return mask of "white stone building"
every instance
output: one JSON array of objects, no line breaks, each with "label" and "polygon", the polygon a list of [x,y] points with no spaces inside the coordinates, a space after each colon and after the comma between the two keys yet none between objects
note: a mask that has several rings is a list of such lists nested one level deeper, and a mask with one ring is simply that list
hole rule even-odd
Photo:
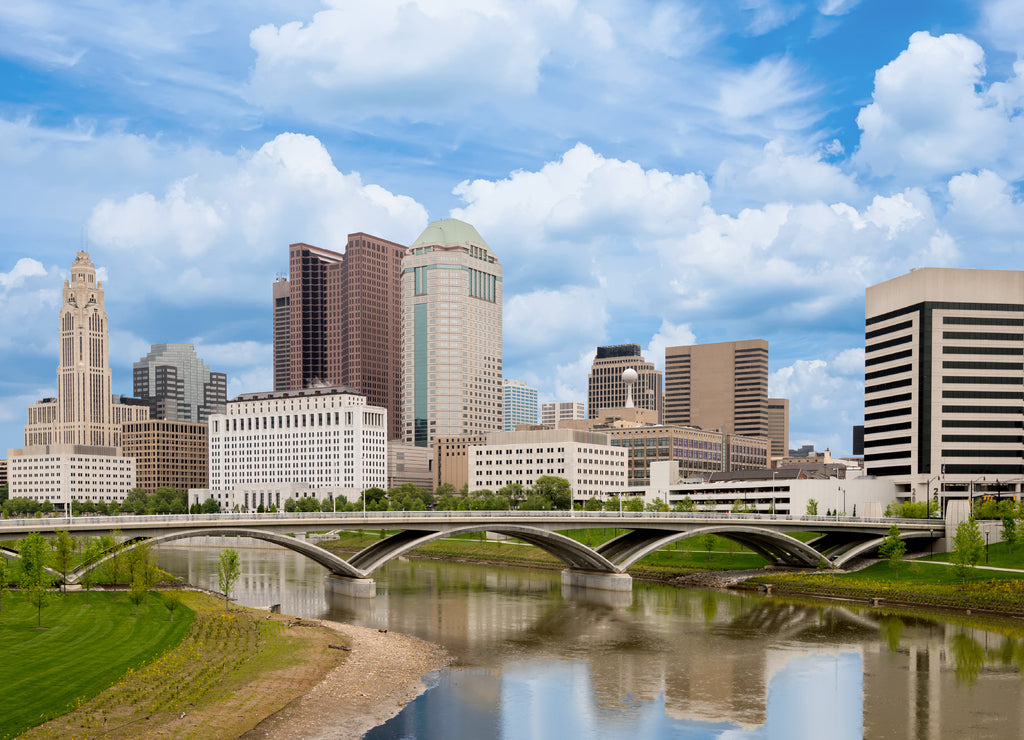
[{"label": "white stone building", "polygon": [[79,445],[39,445],[23,449],[8,450],[9,488],[12,496],[52,502],[60,513],[69,513],[71,501],[121,502],[136,485],[136,464],[134,458],[120,456],[117,449],[105,447],[96,448]]},{"label": "white stone building", "polygon": [[602,496],[607,490],[617,490],[626,487],[628,454],[625,449],[610,445],[607,434],[571,429],[556,429],[493,433],[487,436],[485,445],[470,447],[468,451],[469,483],[470,490],[488,489],[496,492],[508,484],[520,484],[527,488],[535,484],[540,476],[555,476],[569,480],[574,502],[585,501],[594,496]]},{"label": "white stone building", "polygon": [[319,499],[358,499],[363,489],[387,486],[387,412],[384,408],[366,405],[366,397],[344,387],[325,387],[299,390],[244,394],[228,402],[226,413],[210,416],[209,489],[192,489],[189,494],[189,503],[201,503],[211,496],[225,508],[255,509],[260,505],[281,507],[287,499],[314,496]]}]

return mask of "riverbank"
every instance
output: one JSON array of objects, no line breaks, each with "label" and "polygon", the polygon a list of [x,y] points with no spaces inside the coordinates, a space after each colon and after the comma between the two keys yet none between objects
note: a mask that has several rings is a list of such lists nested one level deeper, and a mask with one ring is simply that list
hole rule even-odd
[{"label": "riverbank", "polygon": [[[182,602],[194,616],[183,639],[150,662],[128,669],[114,684],[91,697],[53,707],[62,715],[25,731],[24,738],[108,737],[115,738],[173,737],[178,738],[360,738],[371,728],[387,720],[423,690],[422,676],[449,663],[443,649],[407,636],[343,624],[271,614],[264,610],[235,607],[225,612],[223,600],[198,591],[180,591]],[[86,637],[73,648],[59,640],[47,650],[55,671],[76,675],[82,655],[94,654],[87,642],[98,638],[88,630],[77,630]],[[155,611],[138,617],[122,613],[126,600],[117,605],[118,617],[133,634],[150,622],[168,619]],[[86,594],[62,595],[61,602],[71,606]],[[93,593],[93,614],[98,614],[103,594]],[[40,634],[59,636],[56,628]]]},{"label": "riverbank", "polygon": [[440,647],[403,634],[321,620],[320,624],[346,636],[349,649],[344,662],[331,671],[312,689],[241,736],[239,740],[287,740],[300,738],[304,740],[341,740],[361,738],[372,728],[385,722],[425,690],[422,677],[449,664],[451,657]]}]

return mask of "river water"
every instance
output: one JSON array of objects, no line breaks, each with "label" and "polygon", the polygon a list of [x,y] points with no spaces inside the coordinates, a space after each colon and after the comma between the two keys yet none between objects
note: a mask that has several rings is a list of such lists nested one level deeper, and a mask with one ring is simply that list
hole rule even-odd
[{"label": "river water", "polygon": [[[701,738],[745,739],[952,738],[1024,738],[1024,639],[926,616],[895,616],[863,606],[634,583],[632,595],[618,598],[601,592],[564,593],[557,572],[421,561],[395,561],[378,573],[376,599],[325,597],[323,568],[295,553],[234,540],[242,561],[242,575],[233,593],[239,603],[254,606],[282,605],[282,612],[404,632],[442,645],[456,658],[453,667],[426,678],[430,689],[392,720],[368,733],[367,740],[476,740],[480,738],[620,739]],[[217,548],[209,547],[159,548],[160,566],[198,586],[216,589]]]}]

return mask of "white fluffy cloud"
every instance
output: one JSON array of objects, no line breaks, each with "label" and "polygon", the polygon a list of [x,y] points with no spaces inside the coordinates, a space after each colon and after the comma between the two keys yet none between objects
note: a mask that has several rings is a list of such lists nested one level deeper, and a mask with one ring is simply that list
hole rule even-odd
[{"label": "white fluffy cloud", "polygon": [[871,103],[860,111],[856,121],[862,132],[859,151],[854,156],[855,161],[877,175],[922,179],[959,173],[964,170],[985,167],[1017,177],[1024,171],[1021,143],[1024,138],[1024,118],[1019,114],[1023,88],[1019,75],[1003,83],[985,86],[985,52],[976,42],[961,35],[951,34],[935,37],[926,32],[917,32],[911,36],[908,47],[894,60],[877,71]]},{"label": "white fluffy cloud", "polygon": [[216,293],[234,301],[259,302],[265,299],[266,283],[275,266],[285,265],[287,244],[301,240],[326,248],[343,250],[348,232],[363,230],[389,238],[409,240],[427,224],[426,210],[409,197],[393,194],[376,185],[363,183],[359,174],[339,172],[323,145],[315,137],[283,133],[254,152],[240,152],[228,166],[199,172],[173,182],[162,196],[143,191],[122,199],[105,198],[96,205],[89,220],[89,236],[96,245],[119,252],[118,266],[129,260],[152,292],[170,302],[190,302],[198,296],[214,297]]},{"label": "white fluffy cloud", "polygon": [[794,448],[807,443],[814,444],[817,449],[828,447],[834,451],[850,451],[853,426],[863,422],[863,388],[864,350],[858,347],[842,351],[826,359],[800,359],[771,373],[769,380],[769,396],[788,398],[790,402],[790,446]]},{"label": "white fluffy cloud", "polygon": [[[948,219],[953,228],[970,238],[975,248],[984,243],[995,253],[1019,253],[1024,239],[1024,204],[1009,183],[992,171],[984,170],[977,173],[964,173],[951,178],[948,185],[950,200]],[[978,266],[999,267],[1004,266],[980,260]]]}]

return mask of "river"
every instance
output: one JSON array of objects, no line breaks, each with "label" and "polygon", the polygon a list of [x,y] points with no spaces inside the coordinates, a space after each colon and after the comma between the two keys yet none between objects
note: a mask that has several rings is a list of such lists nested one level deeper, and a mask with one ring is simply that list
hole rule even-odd
[{"label": "river", "polygon": [[[426,679],[431,688],[390,721],[367,734],[367,740],[455,740],[485,738],[627,739],[710,738],[737,739],[862,738],[1024,738],[1024,638],[925,616],[897,616],[863,606],[636,583],[625,599],[601,592],[563,593],[558,572],[411,560],[393,562],[378,573],[375,599],[325,598],[323,568],[295,553],[236,539],[243,572],[233,593],[239,603],[254,606],[281,604],[282,612],[404,632],[444,646],[455,658],[454,666]],[[162,568],[199,586],[216,589],[217,549],[210,547],[162,547],[157,554]]]}]

